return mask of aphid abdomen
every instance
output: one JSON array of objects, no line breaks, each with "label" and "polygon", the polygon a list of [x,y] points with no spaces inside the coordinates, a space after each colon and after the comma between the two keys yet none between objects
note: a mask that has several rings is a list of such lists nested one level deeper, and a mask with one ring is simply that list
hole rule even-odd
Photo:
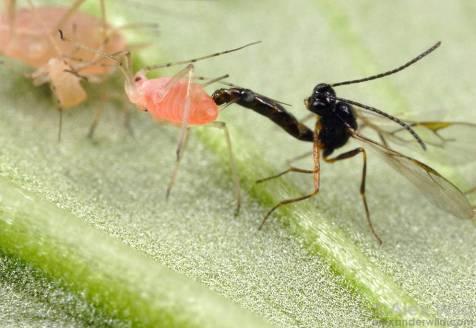
[{"label": "aphid abdomen", "polygon": [[[179,81],[165,93],[164,88],[170,80],[170,78],[160,78],[143,82],[141,90],[144,96],[144,100],[143,104],[156,120],[163,121],[178,125],[182,124],[184,114],[187,91],[187,80]],[[193,125],[203,125],[214,121],[218,114],[218,107],[212,99],[199,84],[192,83],[190,93],[190,108],[188,124]]]},{"label": "aphid abdomen", "polygon": [[70,68],[64,61],[53,57],[48,63],[49,72],[49,76],[53,90],[60,104],[63,109],[74,107],[87,99],[87,95],[80,83],[80,78],[71,73],[67,72]]}]

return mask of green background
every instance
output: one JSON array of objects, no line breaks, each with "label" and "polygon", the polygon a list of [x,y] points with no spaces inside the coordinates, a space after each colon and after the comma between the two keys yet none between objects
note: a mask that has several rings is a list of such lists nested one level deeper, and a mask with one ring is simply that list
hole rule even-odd
[{"label": "green background", "polygon": [[[30,70],[7,59],[0,88],[2,118],[0,122],[0,320],[7,326],[157,326],[212,327],[243,326],[310,327],[321,326],[352,327],[385,326],[385,320],[471,320],[476,321],[475,223],[455,218],[437,210],[406,181],[371,154],[369,162],[368,197],[375,227],[385,243],[379,247],[368,230],[358,192],[361,162],[358,158],[334,165],[322,165],[321,194],[314,200],[284,209],[260,231],[256,229],[266,210],[279,199],[306,192],[313,186],[308,176],[295,175],[257,187],[252,181],[286,169],[286,160],[311,148],[292,139],[261,117],[233,105],[219,115],[230,127],[243,185],[244,202],[240,217],[233,217],[233,198],[224,141],[219,131],[203,128],[193,132],[171,200],[166,203],[163,195],[172,168],[178,129],[154,123],[144,112],[132,115],[134,138],[123,127],[122,103],[105,100],[103,96],[121,92],[121,75],[100,87],[90,86],[90,101],[65,115],[62,144],[56,142],[57,116],[48,88],[34,88],[21,74]],[[423,62],[391,78],[338,89],[340,95],[395,113],[413,113],[461,120],[476,121],[473,106],[476,5],[471,1],[440,2],[302,1],[176,1],[150,5],[145,1],[129,1],[108,7],[112,22],[141,21],[160,23],[160,35],[139,31],[134,34],[152,45],[141,53],[144,63],[159,63],[211,53],[260,39],[264,43],[237,53],[197,64],[197,73],[208,77],[230,73],[230,81],[294,105],[290,110],[300,118],[306,114],[302,102],[317,82],[332,82],[357,78],[395,67],[440,39],[444,46]],[[456,168],[448,167],[440,157],[434,165],[465,188],[475,182],[471,164]],[[106,110],[93,143],[85,136],[96,106],[104,106]]]}]

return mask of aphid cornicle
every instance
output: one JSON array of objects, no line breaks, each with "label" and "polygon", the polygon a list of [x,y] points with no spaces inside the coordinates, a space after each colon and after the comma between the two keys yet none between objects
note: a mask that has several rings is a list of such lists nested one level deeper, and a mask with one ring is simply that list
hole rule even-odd
[{"label": "aphid cornicle", "polygon": [[[306,108],[314,114],[316,118],[313,136],[313,157],[314,165],[312,169],[304,169],[293,167],[274,176],[259,180],[258,182],[264,182],[281,176],[290,172],[313,174],[314,178],[314,188],[312,192],[306,195],[281,201],[269,210],[262,221],[260,229],[272,213],[281,206],[301,201],[317,195],[320,189],[320,163],[321,153],[324,160],[329,163],[335,163],[362,154],[363,158],[363,165],[360,191],[368,224],[373,234],[379,243],[383,243],[372,225],[370,213],[366,198],[367,153],[364,147],[368,146],[377,152],[385,161],[422,191],[424,195],[438,207],[458,217],[467,219],[474,218],[475,211],[462,191],[436,171],[427,165],[417,160],[402,154],[390,148],[384,143],[377,142],[359,132],[358,120],[360,113],[357,108],[376,114],[393,121],[401,126],[401,131],[406,131],[419,143],[422,148],[426,149],[425,143],[413,129],[414,124],[409,124],[378,109],[350,100],[338,97],[334,89],[336,86],[363,82],[379,78],[396,73],[411,65],[435,50],[440,44],[439,42],[415,58],[405,64],[387,72],[361,79],[331,84],[320,83],[315,86],[312,93],[305,101]],[[361,143],[361,146],[333,157],[330,156],[338,149],[347,143],[352,138]]]},{"label": "aphid cornicle", "polygon": [[[81,84],[82,79],[95,82],[99,82],[104,75],[111,72],[114,68],[114,62],[107,58],[100,57],[93,53],[76,48],[73,44],[61,42],[56,36],[58,27],[70,34],[76,41],[95,49],[99,49],[108,54],[117,53],[125,50],[126,46],[125,40],[119,31],[107,24],[104,12],[104,0],[100,0],[102,17],[98,18],[78,11],[79,6],[86,0],[74,0],[70,7],[50,6],[34,7],[31,0],[29,0],[30,8],[26,9],[15,9],[15,1],[5,1],[6,13],[0,17],[0,54],[16,59],[37,69],[29,76],[37,86],[48,82],[57,101],[60,114],[60,126],[58,135],[60,139],[62,110],[76,106],[86,100],[87,95]],[[90,135],[94,129],[95,121],[91,128]]]},{"label": "aphid cornicle", "polygon": [[[125,78],[125,92],[128,98],[139,110],[146,111],[156,120],[173,124],[181,128],[179,139],[176,151],[176,161],[172,176],[167,188],[166,195],[167,200],[174,185],[188,135],[190,126],[199,126],[206,125],[223,130],[229,151],[230,164],[234,182],[236,205],[235,216],[239,213],[241,203],[240,198],[240,185],[233,154],[230,135],[225,122],[216,120],[219,112],[218,106],[204,89],[205,86],[228,77],[228,75],[221,76],[202,84],[194,82],[194,63],[199,61],[237,51],[260,42],[255,42],[236,48],[192,59],[156,65],[147,66],[134,74],[131,69],[130,53],[117,57],[108,55],[75,42],[71,42],[78,47],[117,61],[118,65]],[[173,66],[189,64],[173,76],[148,79],[146,73],[150,71]],[[60,36],[66,43],[71,41],[60,29]]]}]

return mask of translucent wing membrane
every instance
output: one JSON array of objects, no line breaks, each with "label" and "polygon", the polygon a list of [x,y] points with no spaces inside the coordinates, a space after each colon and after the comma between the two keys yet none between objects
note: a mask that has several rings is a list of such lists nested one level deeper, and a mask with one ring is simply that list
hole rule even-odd
[{"label": "translucent wing membrane", "polygon": [[426,198],[439,208],[460,218],[469,219],[473,218],[474,214],[473,209],[463,192],[433,169],[425,164],[419,161],[388,148],[360,134],[354,132],[353,137],[365,145],[369,146],[379,154],[388,164],[405,177],[421,191]]},{"label": "translucent wing membrane", "polygon": [[[435,158],[441,158],[443,162],[458,165],[476,161],[476,124],[473,123],[449,121],[427,121],[405,120],[408,124],[421,138],[427,146],[428,153]],[[368,135],[369,129],[376,133],[382,144],[392,149],[407,148],[416,151],[420,151],[419,144],[403,129],[387,123],[383,120],[375,115],[359,112],[356,113],[359,123],[359,133],[363,135]]]}]

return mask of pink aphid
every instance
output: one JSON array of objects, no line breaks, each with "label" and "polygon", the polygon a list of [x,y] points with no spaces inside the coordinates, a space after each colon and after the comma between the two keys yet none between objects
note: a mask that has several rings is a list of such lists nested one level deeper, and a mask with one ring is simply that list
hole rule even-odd
[{"label": "pink aphid", "polygon": [[[195,82],[188,83],[187,79],[180,79],[174,83],[170,77],[164,77],[153,79],[147,79],[144,74],[136,74],[134,78],[134,87],[126,86],[126,91],[130,101],[140,108],[146,109],[157,121],[167,122],[177,125],[182,125],[185,112],[185,103],[187,99],[187,90],[189,90],[189,99],[190,105],[187,123],[189,125],[204,125],[213,122],[217,119],[219,108],[205,90],[203,85]],[[171,87],[166,92],[167,84]]]},{"label": "pink aphid", "polygon": [[[240,206],[240,185],[232,150],[230,136],[226,124],[217,120],[219,108],[209,94],[205,91],[204,87],[229,76],[227,75],[212,79],[203,84],[194,82],[193,71],[195,62],[233,52],[258,43],[254,42],[240,47],[189,60],[151,66],[147,66],[134,75],[130,70],[130,53],[120,59],[116,59],[125,77],[125,91],[130,101],[143,111],[148,111],[155,120],[170,123],[182,127],[176,152],[177,156],[176,164],[165,196],[168,197],[175,181],[190,125],[195,126],[206,125],[222,129],[228,146],[232,173],[234,181],[237,204],[235,213],[238,213]],[[185,64],[189,64],[174,76],[150,79],[146,78],[146,72],[162,68]],[[102,54],[106,57],[111,59],[114,57]],[[88,50],[98,53],[92,49]]]},{"label": "pink aphid", "polygon": [[[29,77],[33,80],[34,85],[49,83],[53,93],[57,99],[60,116],[59,139],[61,132],[61,114],[64,109],[75,107],[87,99],[87,95],[81,83],[83,79],[94,82],[102,81],[102,76],[112,71],[117,66],[115,61],[74,46],[74,44],[62,42],[58,36],[59,29],[70,35],[75,41],[108,54],[114,54],[126,50],[126,44],[124,39],[117,29],[110,27],[106,22],[104,14],[104,0],[100,0],[102,17],[98,18],[78,11],[78,7],[86,0],[74,0],[70,7],[59,7],[49,6],[33,7],[30,0],[30,9],[15,9],[15,1],[5,0],[5,13],[0,16],[0,54],[9,57],[16,59],[36,69]],[[93,123],[90,130],[91,136],[97,123],[97,118]]]},{"label": "pink aphid", "polygon": [[[56,35],[59,28],[73,37],[75,41],[94,49],[99,49],[108,54],[116,53],[126,49],[126,42],[120,32],[106,24],[104,20],[88,14],[77,11],[77,6],[85,0],[77,1],[70,7],[41,6],[29,9],[24,8],[16,10],[9,9],[6,13],[0,16],[0,53],[5,56],[17,59],[34,68],[45,67],[51,58],[62,57],[71,65],[79,67],[82,75],[98,75],[109,73],[113,68],[113,62],[106,58],[96,61],[96,55],[82,49],[75,48],[73,44],[61,42]],[[16,15],[11,17],[12,12]]]}]

